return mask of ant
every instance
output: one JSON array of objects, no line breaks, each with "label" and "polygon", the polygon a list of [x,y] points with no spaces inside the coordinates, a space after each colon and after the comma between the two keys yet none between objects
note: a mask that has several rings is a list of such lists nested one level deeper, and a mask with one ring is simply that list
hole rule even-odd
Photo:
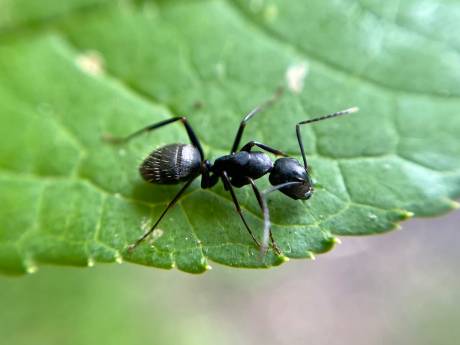
[{"label": "ant", "polygon": [[[150,230],[144,234],[128,247],[129,252],[133,251],[137,246],[151,234],[166,214],[177,202],[183,194],[196,178],[201,175],[201,188],[205,189],[213,187],[221,180],[224,186],[225,190],[229,191],[237,212],[255,244],[260,248],[262,255],[267,251],[269,240],[276,254],[280,255],[281,251],[277,245],[272,235],[268,208],[265,195],[277,190],[294,200],[300,199],[307,200],[312,196],[314,189],[301,137],[300,127],[304,125],[356,112],[358,108],[354,107],[341,111],[297,123],[296,128],[296,134],[303,161],[303,165],[296,159],[275,148],[254,140],[250,141],[238,149],[247,123],[257,114],[271,106],[279,99],[283,92],[283,88],[279,88],[271,98],[252,110],[244,116],[236,133],[230,153],[216,159],[213,164],[205,158],[200,142],[186,117],[181,116],[172,118],[150,125],[122,138],[108,136],[104,138],[113,144],[125,143],[138,136],[176,122],[183,123],[190,140],[191,144],[176,143],[163,146],[151,152],[139,167],[139,172],[143,179],[150,183],[167,185],[186,182],[176,195],[169,203]],[[234,190],[250,184],[264,216],[264,226],[262,244],[256,239],[243,214]],[[262,192],[258,188],[254,181],[260,178],[268,173],[272,187]],[[251,150],[255,147],[281,157],[272,162],[265,152]]]}]

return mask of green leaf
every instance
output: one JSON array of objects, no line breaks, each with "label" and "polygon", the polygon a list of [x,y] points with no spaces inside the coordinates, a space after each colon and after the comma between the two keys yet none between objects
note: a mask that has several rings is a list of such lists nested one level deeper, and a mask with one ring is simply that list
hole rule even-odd
[{"label": "green leaf", "polygon": [[[412,214],[428,217],[449,211],[457,205],[452,199],[460,196],[460,42],[456,33],[460,28],[460,1],[394,1],[384,4],[372,0],[310,1],[106,1],[76,0],[63,2],[0,0],[0,271],[7,273],[34,272],[40,263],[91,266],[97,262],[130,262],[197,273],[209,268],[208,260],[236,267],[267,267],[280,264],[287,258],[309,258],[332,249],[337,236],[374,234],[388,231]],[[126,135],[144,126],[179,114],[188,116],[211,160],[228,152],[239,122],[245,113],[269,97],[294,65],[306,74],[301,93],[289,92],[276,106],[250,121],[243,141],[257,139],[300,158],[295,135],[296,122],[356,105],[362,110],[356,115],[303,127],[304,143],[319,188],[308,202],[294,201],[277,192],[269,200],[274,237],[285,255],[279,257],[270,251],[262,260],[222,186],[202,191],[197,180],[155,233],[130,256],[125,248],[144,232],[181,186],[153,186],[142,181],[137,171],[138,163],[155,148],[168,143],[189,142],[183,128],[176,124],[122,146],[112,146],[101,141],[102,134]],[[261,213],[249,187],[237,191],[250,226],[261,236]],[[266,179],[256,181],[262,189],[268,186]]]}]

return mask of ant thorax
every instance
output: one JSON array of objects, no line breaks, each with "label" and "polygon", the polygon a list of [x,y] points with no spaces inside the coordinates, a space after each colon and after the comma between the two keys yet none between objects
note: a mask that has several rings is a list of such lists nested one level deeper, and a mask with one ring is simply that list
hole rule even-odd
[{"label": "ant thorax", "polygon": [[227,155],[217,158],[212,167],[212,171],[219,176],[224,171],[227,173],[233,186],[237,187],[241,187],[250,183],[248,177],[254,180],[259,178],[270,172],[273,168],[274,164],[267,154],[255,151],[255,152],[240,151],[234,154]]}]

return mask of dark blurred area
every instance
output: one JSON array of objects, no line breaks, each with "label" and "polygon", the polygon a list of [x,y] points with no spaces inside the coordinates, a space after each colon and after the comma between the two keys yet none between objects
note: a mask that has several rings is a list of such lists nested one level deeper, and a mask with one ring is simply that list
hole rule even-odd
[{"label": "dark blurred area", "polygon": [[155,343],[160,344],[333,344],[419,344],[456,345],[460,336],[460,280],[458,274],[458,263],[460,258],[459,211],[441,218],[413,220],[404,224],[402,230],[374,237],[342,238],[343,242],[333,252],[318,257],[316,261],[292,261],[278,268],[267,270],[237,270],[214,264],[213,270],[203,275],[194,276],[175,271],[164,271],[127,264],[119,265],[99,265],[92,269],[44,267],[35,274],[22,278],[0,277],[0,332],[3,344],[92,344],[96,343],[127,344]]}]

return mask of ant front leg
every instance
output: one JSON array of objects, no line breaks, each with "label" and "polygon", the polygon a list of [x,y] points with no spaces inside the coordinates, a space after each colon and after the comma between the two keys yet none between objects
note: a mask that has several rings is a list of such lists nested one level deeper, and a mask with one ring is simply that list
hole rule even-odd
[{"label": "ant front leg", "polygon": [[[267,206],[265,211],[264,207],[263,198],[261,193],[257,187],[253,179],[249,178],[248,178],[259,205],[264,215],[266,214],[268,215],[269,213],[268,206]],[[270,224],[269,231],[269,235],[270,239],[273,249],[276,253],[276,254],[281,255],[281,251],[277,245],[273,237],[273,235],[271,229],[271,225],[269,219],[269,215],[268,217],[268,223]],[[262,247],[260,247],[261,249],[262,251]]]},{"label": "ant front leg", "polygon": [[267,252],[268,246],[269,238],[273,240],[271,232],[271,227],[269,211],[267,201],[267,195],[275,191],[289,186],[302,185],[304,182],[300,182],[294,181],[296,182],[288,182],[273,186],[269,188],[261,193],[259,192],[258,200],[260,200],[261,206],[263,211],[264,221],[264,225],[262,243],[261,250],[262,256]]}]

